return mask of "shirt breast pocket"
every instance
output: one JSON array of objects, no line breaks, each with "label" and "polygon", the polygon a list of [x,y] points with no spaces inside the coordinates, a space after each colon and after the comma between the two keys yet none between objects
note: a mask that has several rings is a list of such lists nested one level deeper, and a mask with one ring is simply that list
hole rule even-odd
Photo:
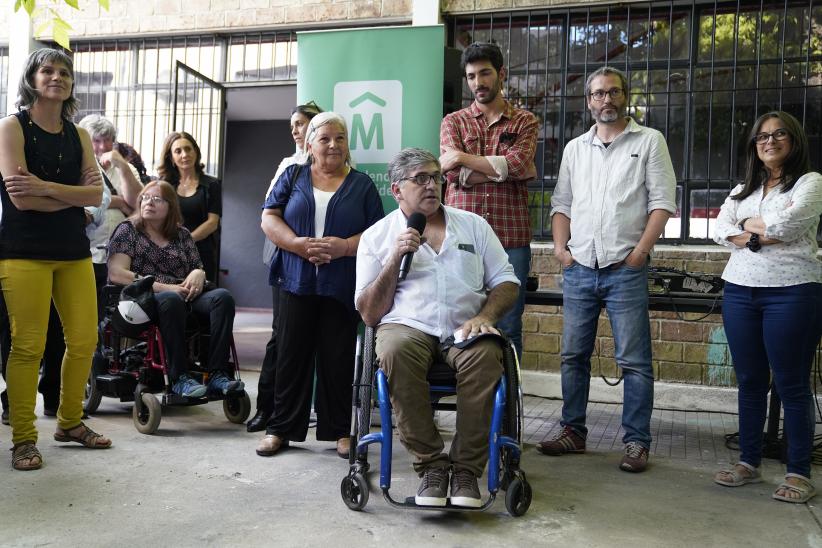
[{"label": "shirt breast pocket", "polygon": [[633,193],[635,192],[638,180],[641,182],[645,180],[644,173],[645,168],[644,159],[640,153],[630,153],[625,157],[611,162],[609,168],[609,179],[613,188],[618,189],[617,191],[620,201],[630,200],[634,199]]},{"label": "shirt breast pocket", "polygon": [[481,144],[480,139],[478,135],[467,135],[464,141],[465,148],[465,152],[469,154],[478,155],[484,154],[480,151]]},{"label": "shirt breast pocket", "polygon": [[506,155],[508,151],[512,148],[515,143],[517,138],[517,134],[512,132],[505,132],[500,135],[497,150],[495,155],[502,156]]},{"label": "shirt breast pocket", "polygon": [[483,267],[481,259],[474,249],[472,245],[466,244],[460,244],[456,250],[460,267],[458,275],[462,277],[464,283],[473,291],[482,291],[484,284]]}]

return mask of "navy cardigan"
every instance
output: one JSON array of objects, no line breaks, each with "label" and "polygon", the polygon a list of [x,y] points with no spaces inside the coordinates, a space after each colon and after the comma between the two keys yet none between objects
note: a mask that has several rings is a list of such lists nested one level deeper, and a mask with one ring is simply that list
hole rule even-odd
[{"label": "navy cardigan", "polygon": [[[335,298],[352,311],[356,272],[356,257],[341,257],[328,264],[317,267],[301,257],[285,250],[278,249],[271,263],[269,283],[296,295],[321,295]],[[331,236],[346,238],[361,233],[385,215],[379,195],[371,177],[352,168],[329,202],[326,214],[324,234],[316,236]],[[283,219],[298,237],[315,237],[315,207],[310,165],[290,165],[281,175],[265,201],[264,209],[283,209]],[[300,168],[292,189],[293,173]]]}]

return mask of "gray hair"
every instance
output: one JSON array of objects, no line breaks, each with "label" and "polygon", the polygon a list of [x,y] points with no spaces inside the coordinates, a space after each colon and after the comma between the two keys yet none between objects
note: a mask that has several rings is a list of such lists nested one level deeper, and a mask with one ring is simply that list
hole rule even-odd
[{"label": "gray hair", "polygon": [[419,148],[405,148],[396,154],[391,160],[388,165],[388,169],[389,181],[398,183],[407,176],[409,172],[415,168],[433,163],[440,169],[441,166],[437,157],[427,150]]},{"label": "gray hair", "polygon": [[629,94],[629,87],[627,78],[624,72],[616,68],[607,65],[601,67],[589,74],[586,80],[585,87],[585,94],[587,98],[591,92],[590,85],[595,77],[614,75],[620,78],[622,90],[627,98]]},{"label": "gray hair", "polygon": [[98,114],[89,114],[82,119],[79,123],[80,127],[86,129],[90,135],[92,139],[97,138],[108,138],[115,142],[117,132],[115,127],[111,121],[104,117]]},{"label": "gray hair", "polygon": [[70,120],[79,110],[79,102],[74,96],[74,78],[73,61],[68,55],[61,51],[50,48],[42,48],[34,51],[29,55],[20,79],[18,90],[18,97],[15,103],[18,110],[30,109],[40,96],[34,86],[34,76],[38,69],[45,63],[59,63],[64,65],[68,70],[72,79],[71,95],[63,102],[61,116]]},{"label": "gray hair", "polygon": [[[316,138],[319,129],[324,126],[330,124],[336,124],[342,129],[348,141],[348,133],[347,124],[344,118],[339,114],[330,111],[326,111],[318,114],[311,119],[306,130],[306,135],[304,145],[304,150],[307,154],[309,146]],[[349,149],[346,159],[346,163],[350,165],[351,161],[350,151]]]}]

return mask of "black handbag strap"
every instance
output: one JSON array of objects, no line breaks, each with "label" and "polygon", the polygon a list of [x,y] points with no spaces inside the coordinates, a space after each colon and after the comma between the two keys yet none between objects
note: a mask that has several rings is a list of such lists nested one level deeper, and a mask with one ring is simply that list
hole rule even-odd
[{"label": "black handbag strap", "polygon": [[118,194],[116,190],[108,177],[102,169],[101,168],[100,172],[103,178],[104,183],[105,183],[109,190],[112,196],[117,196]]}]

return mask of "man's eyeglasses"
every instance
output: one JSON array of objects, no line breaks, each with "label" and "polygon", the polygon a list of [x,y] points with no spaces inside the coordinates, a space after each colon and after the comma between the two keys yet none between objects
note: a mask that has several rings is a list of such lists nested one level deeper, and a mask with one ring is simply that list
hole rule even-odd
[{"label": "man's eyeglasses", "polygon": [[782,141],[788,138],[789,134],[786,129],[778,129],[771,133],[761,132],[756,134],[753,139],[756,144],[766,144],[771,137],[776,141]]},{"label": "man's eyeglasses", "polygon": [[603,101],[608,94],[612,99],[618,99],[624,97],[624,90],[620,88],[613,88],[607,91],[603,90],[598,90],[594,91],[589,94],[592,99],[596,101]]},{"label": "man's eyeglasses", "polygon": [[148,195],[144,194],[141,198],[141,203],[153,202],[156,206],[162,203],[166,203],[167,201],[166,199],[160,196],[152,195]]},{"label": "man's eyeglasses", "polygon": [[437,185],[442,183],[442,177],[441,173],[421,173],[414,176],[401,179],[401,181],[410,181],[422,187],[426,186],[430,181]]}]

